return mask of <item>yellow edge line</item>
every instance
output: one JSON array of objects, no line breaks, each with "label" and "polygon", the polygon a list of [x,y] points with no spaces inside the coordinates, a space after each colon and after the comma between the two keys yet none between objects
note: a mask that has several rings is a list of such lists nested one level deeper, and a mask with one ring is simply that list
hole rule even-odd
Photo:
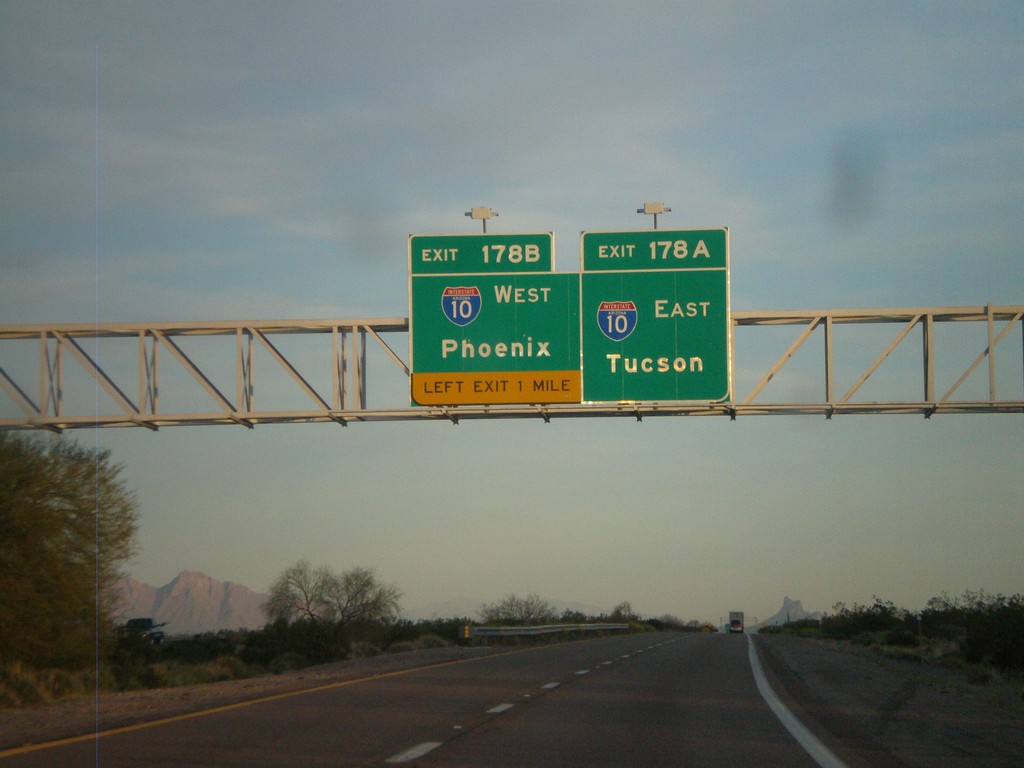
[{"label": "yellow edge line", "polygon": [[228,711],[258,704],[386,678],[453,665],[478,661],[496,656],[523,652],[537,649],[533,647],[488,654],[466,659],[459,659],[422,666],[371,675],[263,697],[135,724],[58,740],[25,745],[0,751],[0,759],[27,753],[96,739]]}]

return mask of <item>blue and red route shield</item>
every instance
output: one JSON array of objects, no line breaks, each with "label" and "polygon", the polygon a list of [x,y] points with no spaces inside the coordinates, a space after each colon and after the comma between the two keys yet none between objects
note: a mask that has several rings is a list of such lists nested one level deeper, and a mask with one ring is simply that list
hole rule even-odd
[{"label": "blue and red route shield", "polygon": [[621,341],[628,337],[636,328],[638,316],[636,304],[632,301],[603,301],[598,305],[597,322],[602,333],[612,341]]},{"label": "blue and red route shield", "polygon": [[442,309],[447,319],[457,326],[463,327],[473,322],[480,313],[482,300],[480,290],[475,286],[466,287],[445,287],[442,296]]}]

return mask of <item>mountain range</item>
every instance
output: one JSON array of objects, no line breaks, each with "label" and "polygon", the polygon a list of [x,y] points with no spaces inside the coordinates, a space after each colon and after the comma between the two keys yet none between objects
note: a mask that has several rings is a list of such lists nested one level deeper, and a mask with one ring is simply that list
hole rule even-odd
[{"label": "mountain range", "polygon": [[261,607],[268,597],[240,584],[219,581],[199,572],[182,571],[169,583],[159,588],[153,587],[129,578],[120,581],[121,597],[119,617],[125,619],[140,617],[151,617],[165,625],[164,630],[168,635],[196,634],[221,630],[262,628],[267,622]]},{"label": "mountain range", "polygon": [[783,605],[779,611],[767,619],[761,622],[761,626],[782,626],[789,622],[801,621],[806,619],[815,620],[819,620],[823,617],[823,612],[807,612],[802,605],[801,600],[791,600],[787,595],[783,601]]}]

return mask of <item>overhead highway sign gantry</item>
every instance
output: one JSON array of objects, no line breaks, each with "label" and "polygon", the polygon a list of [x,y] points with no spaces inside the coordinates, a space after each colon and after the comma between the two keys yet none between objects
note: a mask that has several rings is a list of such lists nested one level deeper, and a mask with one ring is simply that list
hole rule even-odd
[{"label": "overhead highway sign gantry", "polygon": [[[255,426],[284,423],[333,423],[518,418],[621,417],[807,415],[822,416],[912,414],[927,417],[964,414],[1024,414],[1024,304],[983,306],[731,311],[734,344],[744,353],[733,401],[718,403],[685,402],[569,403],[408,407],[409,367],[399,352],[407,343],[409,318],[377,318],[0,325],[0,429],[52,430],[203,425]],[[798,387],[787,375],[793,365],[798,366]]]}]

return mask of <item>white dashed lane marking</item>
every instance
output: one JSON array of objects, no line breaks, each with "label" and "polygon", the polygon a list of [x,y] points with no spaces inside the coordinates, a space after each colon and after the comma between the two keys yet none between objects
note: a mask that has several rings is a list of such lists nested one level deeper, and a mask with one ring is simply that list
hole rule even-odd
[{"label": "white dashed lane marking", "polygon": [[[425,755],[443,745],[443,742],[423,742],[387,759],[386,763],[393,764],[407,763]],[[512,709],[515,705],[511,703],[503,703],[486,710],[487,714],[500,714]],[[655,645],[645,649],[639,649],[630,654],[624,654],[618,658],[626,659],[652,649]],[[549,682],[539,687],[545,690],[552,690],[560,686],[561,682]],[[574,671],[574,676],[583,676],[589,674],[591,668]],[[613,664],[616,660],[604,660],[598,666],[608,666]],[[464,728],[460,725],[455,725],[452,729],[458,731]],[[529,694],[525,694],[524,698],[530,699]]]},{"label": "white dashed lane marking", "polygon": [[410,748],[387,759],[386,763],[393,764],[410,762],[441,746],[443,742],[425,742]]}]

